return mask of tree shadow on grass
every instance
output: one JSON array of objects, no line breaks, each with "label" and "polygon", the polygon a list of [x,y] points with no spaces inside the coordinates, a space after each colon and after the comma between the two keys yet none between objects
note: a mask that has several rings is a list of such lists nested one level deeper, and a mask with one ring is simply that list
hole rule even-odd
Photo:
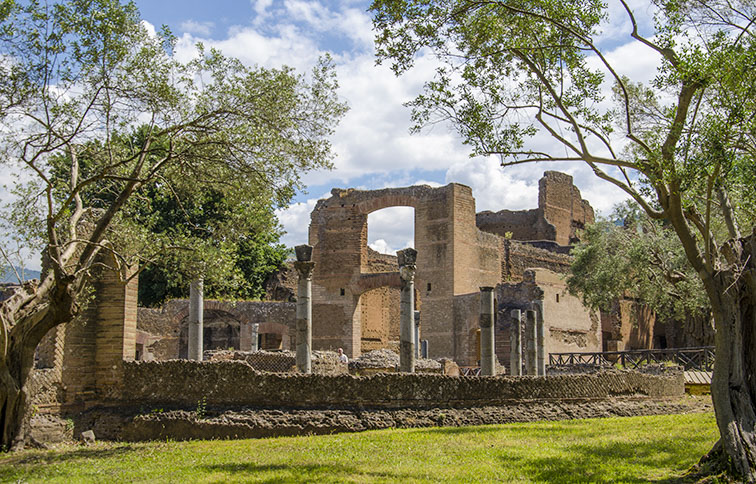
[{"label": "tree shadow on grass", "polygon": [[[421,478],[419,476],[407,473],[378,471],[338,464],[266,464],[244,463],[231,463],[202,466],[206,470],[212,472],[223,472],[235,474],[237,478],[245,478],[237,474],[245,474],[259,482],[274,484],[297,482],[349,482],[351,478],[380,478],[400,482]],[[271,477],[267,478],[262,474],[271,472]]]},{"label": "tree shadow on grass", "polygon": [[9,454],[0,461],[0,482],[7,482],[11,480],[16,480],[17,476],[24,474],[26,479],[38,473],[45,473],[48,465],[75,460],[94,459],[102,459],[126,454],[137,450],[132,445],[120,445],[116,447],[102,448],[78,448],[73,450],[61,452],[42,452],[29,454],[25,452],[16,456]]},{"label": "tree shadow on grass", "polygon": [[21,455],[16,456],[8,453],[7,457],[0,461],[0,466],[31,465],[42,463],[56,463],[79,459],[106,458],[131,452],[137,450],[131,445],[120,445],[116,447],[100,448],[88,448],[84,447],[62,452],[45,452],[35,453],[30,455],[25,453]]},{"label": "tree shadow on grass", "polygon": [[690,481],[682,477],[655,477],[646,473],[650,470],[653,474],[653,469],[673,469],[691,456],[685,447],[665,439],[653,439],[643,443],[610,442],[591,444],[574,444],[567,447],[569,455],[562,458],[530,456],[526,457],[512,456],[503,456],[502,465],[520,467],[530,479],[540,482],[610,482],[639,483],[656,482],[662,484],[682,484]]},{"label": "tree shadow on grass", "polygon": [[[545,436],[557,433],[573,433],[578,432],[582,438],[589,438],[601,436],[606,434],[606,430],[600,427],[592,428],[586,428],[581,421],[571,420],[562,420],[546,421],[540,420],[538,424],[548,424],[547,426],[541,425],[537,427],[513,427],[508,424],[491,424],[471,426],[443,426],[426,428],[408,429],[406,432],[447,435],[453,435],[506,433],[509,435],[521,435],[531,437],[540,433]],[[574,422],[580,422],[581,427],[577,430]],[[532,423],[530,422],[512,422],[515,423]]]}]

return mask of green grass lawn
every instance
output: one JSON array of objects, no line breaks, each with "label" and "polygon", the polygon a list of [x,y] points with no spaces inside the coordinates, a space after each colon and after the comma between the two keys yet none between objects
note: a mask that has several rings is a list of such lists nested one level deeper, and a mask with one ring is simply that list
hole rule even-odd
[{"label": "green grass lawn", "polygon": [[598,419],[472,427],[386,430],[325,436],[291,437],[253,440],[132,443],[99,443],[90,447],[67,445],[50,451],[32,450],[0,456],[0,481],[5,482],[183,482],[438,482],[674,482],[712,446],[717,437],[713,413],[701,414]]}]

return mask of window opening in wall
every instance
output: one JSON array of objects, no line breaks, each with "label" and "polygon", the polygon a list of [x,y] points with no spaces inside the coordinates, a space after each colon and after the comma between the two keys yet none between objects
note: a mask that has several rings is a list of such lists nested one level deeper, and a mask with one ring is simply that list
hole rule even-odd
[{"label": "window opening in wall", "polygon": [[432,289],[432,285],[429,281],[429,283],[427,283],[427,290],[429,293]]},{"label": "window opening in wall", "polygon": [[559,294],[556,294],[556,302],[558,303],[560,302],[560,298]]},{"label": "window opening in wall", "polygon": [[368,214],[368,225],[367,242],[370,249],[383,254],[395,255],[396,251],[415,246],[414,239],[414,207],[396,206],[375,211]]},{"label": "window opening in wall", "polygon": [[341,296],[345,296],[345,290],[344,288],[340,288],[340,294]]}]

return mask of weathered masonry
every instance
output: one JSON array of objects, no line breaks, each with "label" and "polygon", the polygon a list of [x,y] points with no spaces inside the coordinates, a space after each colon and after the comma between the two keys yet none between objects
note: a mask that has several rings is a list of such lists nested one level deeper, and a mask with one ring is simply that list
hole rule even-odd
[{"label": "weathered masonry", "polygon": [[[353,357],[376,347],[396,347],[398,331],[397,315],[399,278],[396,263],[377,257],[367,246],[367,220],[370,213],[387,207],[406,206],[415,208],[415,247],[418,253],[415,286],[416,307],[420,310],[420,326],[423,339],[428,340],[429,357],[449,357],[464,365],[475,365],[480,360],[479,291],[482,286],[498,287],[497,310],[502,314],[513,308],[530,309],[537,301],[548,328],[547,351],[598,351],[601,347],[599,319],[584,308],[577,299],[566,293],[564,285],[555,273],[567,271],[569,266],[568,245],[577,241],[578,230],[594,220],[593,210],[573,184],[571,176],[556,172],[546,172],[539,184],[539,208],[532,210],[475,213],[475,202],[470,187],[454,183],[442,187],[418,186],[367,191],[334,189],[330,198],[319,201],[311,215],[309,242],[314,248],[315,273],[313,279],[313,346],[317,349],[343,348]],[[496,328],[497,355],[504,364],[508,353],[508,319],[499,316]]]}]

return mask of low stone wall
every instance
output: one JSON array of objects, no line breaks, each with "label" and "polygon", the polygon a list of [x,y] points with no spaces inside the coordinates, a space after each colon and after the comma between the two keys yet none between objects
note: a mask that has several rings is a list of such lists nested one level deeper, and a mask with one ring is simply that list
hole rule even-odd
[{"label": "low stone wall", "polygon": [[203,399],[208,405],[307,408],[411,408],[496,406],[525,401],[599,400],[619,397],[658,399],[681,397],[684,393],[684,379],[682,374],[650,375],[627,371],[586,375],[535,377],[468,377],[464,378],[426,374],[382,374],[364,377],[261,373],[241,361],[201,362],[175,360],[162,362],[124,362],[124,384],[121,404],[193,408]]},{"label": "low stone wall", "polygon": [[[286,373],[296,371],[296,351],[264,351],[248,352],[221,350],[205,352],[205,360],[213,362],[224,361],[244,361],[257,371]],[[313,351],[311,361],[312,373],[322,375],[336,375],[348,373],[348,368],[346,364],[340,362],[336,352],[328,351]]]}]

